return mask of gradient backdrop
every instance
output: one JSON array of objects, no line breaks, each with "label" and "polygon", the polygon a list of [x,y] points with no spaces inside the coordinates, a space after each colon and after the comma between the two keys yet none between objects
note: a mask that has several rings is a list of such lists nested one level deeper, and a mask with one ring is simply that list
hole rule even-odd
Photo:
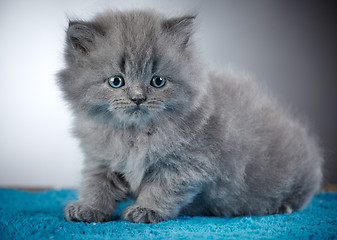
[{"label": "gradient backdrop", "polygon": [[337,80],[337,9],[332,1],[288,1],[262,0],[246,1],[242,0],[224,1],[185,1],[179,0],[161,1],[119,0],[113,1],[101,0],[97,1],[79,0],[74,1],[16,0],[0,0],[0,179],[0,186],[27,186],[75,187],[79,184],[82,156],[77,143],[70,135],[71,116],[55,83],[55,74],[61,67],[67,17],[74,17],[88,19],[96,13],[109,7],[121,9],[152,7],[161,11],[169,16],[198,11],[199,15],[197,23],[197,32],[195,36],[200,52],[208,66],[230,68],[250,75],[267,87],[283,103],[304,118],[310,121],[312,128],[319,138],[324,149],[326,160],[326,183],[337,183],[337,164],[336,160],[337,140],[337,96],[336,92]]}]

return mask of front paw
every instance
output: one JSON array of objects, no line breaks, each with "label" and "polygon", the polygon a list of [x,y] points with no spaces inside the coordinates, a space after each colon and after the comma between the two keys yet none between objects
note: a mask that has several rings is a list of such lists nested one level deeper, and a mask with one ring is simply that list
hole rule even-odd
[{"label": "front paw", "polygon": [[148,208],[140,206],[135,204],[136,205],[132,205],[126,208],[122,214],[124,220],[135,222],[150,223],[157,223],[162,221],[166,219],[165,218],[157,212]]},{"label": "front paw", "polygon": [[94,208],[83,202],[79,201],[74,201],[76,202],[70,202],[66,207],[64,211],[66,217],[68,221],[72,221],[95,222],[103,222],[111,220],[113,216],[105,213],[102,211]]}]

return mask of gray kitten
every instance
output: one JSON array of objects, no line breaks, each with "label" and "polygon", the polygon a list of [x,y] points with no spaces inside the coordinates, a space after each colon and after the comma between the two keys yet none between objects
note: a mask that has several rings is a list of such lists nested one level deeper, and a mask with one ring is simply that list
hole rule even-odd
[{"label": "gray kitten", "polygon": [[122,219],[135,222],[155,223],[181,215],[231,216],[248,215],[260,215],[290,212],[304,208],[320,185],[322,177],[322,156],[314,139],[300,122],[292,118],[288,112],[281,108],[252,81],[232,74],[208,71],[198,60],[191,37],[195,16],[186,16],[168,19],[155,11],[127,11],[129,12],[109,11],[97,16],[92,21],[71,21],[67,31],[66,68],[59,73],[59,84],[74,113],[74,134],[79,140],[85,156],[85,164],[78,202],[70,202],[65,209],[65,216],[70,221],[107,221],[112,220],[117,203],[131,194],[136,202],[122,213]]}]

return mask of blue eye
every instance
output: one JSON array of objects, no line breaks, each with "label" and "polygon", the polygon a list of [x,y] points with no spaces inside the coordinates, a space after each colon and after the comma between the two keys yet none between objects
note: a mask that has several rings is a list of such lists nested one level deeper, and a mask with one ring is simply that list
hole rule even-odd
[{"label": "blue eye", "polygon": [[124,79],[120,76],[112,76],[114,77],[110,77],[108,80],[110,86],[114,88],[119,88],[125,85]]},{"label": "blue eye", "polygon": [[166,82],[166,79],[162,77],[156,76],[154,76],[151,80],[150,85],[157,88],[160,88],[164,86]]}]

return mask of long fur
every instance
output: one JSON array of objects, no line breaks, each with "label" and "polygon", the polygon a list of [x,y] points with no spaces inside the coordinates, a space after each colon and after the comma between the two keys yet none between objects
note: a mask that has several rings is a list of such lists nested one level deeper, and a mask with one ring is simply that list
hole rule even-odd
[{"label": "long fur", "polygon": [[[254,81],[226,72],[209,71],[198,59],[192,37],[194,16],[185,16],[174,18],[166,18],[159,13],[148,10],[125,11],[108,11],[98,15],[90,21],[70,21],[67,33],[65,57],[67,65],[59,74],[59,84],[74,113],[74,134],[79,140],[86,158],[79,200],[68,204],[65,210],[65,215],[69,221],[107,221],[112,219],[117,202],[132,194],[137,201],[123,212],[122,217],[129,221],[154,223],[181,215],[237,216],[242,215],[261,215],[300,210],[308,203],[321,184],[323,158],[314,137],[310,134],[304,124],[294,118],[263,92]],[[110,87],[107,78],[117,75],[124,77],[125,85],[119,89]],[[163,88],[154,88],[150,83],[152,76],[161,76],[167,80]],[[146,100],[137,108],[132,100],[135,96]]]}]

